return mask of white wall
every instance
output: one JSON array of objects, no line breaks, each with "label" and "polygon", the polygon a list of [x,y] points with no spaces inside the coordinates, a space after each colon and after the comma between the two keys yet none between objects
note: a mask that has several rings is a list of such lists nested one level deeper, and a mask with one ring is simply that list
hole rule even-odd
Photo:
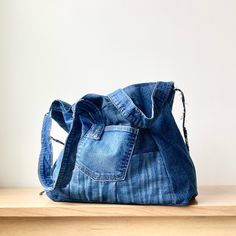
[{"label": "white wall", "polygon": [[[89,92],[104,94],[133,83],[162,80],[166,81],[173,80],[185,93],[187,101],[187,122],[192,157],[196,165],[199,184],[236,184],[236,124],[235,120],[236,76],[236,0],[172,0],[166,1],[144,0],[106,0],[81,1],[75,0],[0,0],[0,82],[0,105],[1,109],[0,126],[0,186],[39,186],[37,174],[37,165],[40,146],[40,132],[43,115],[48,109],[52,100],[59,98],[71,103],[75,102],[83,95]],[[180,122],[181,112],[180,101],[176,104],[176,117]]]}]

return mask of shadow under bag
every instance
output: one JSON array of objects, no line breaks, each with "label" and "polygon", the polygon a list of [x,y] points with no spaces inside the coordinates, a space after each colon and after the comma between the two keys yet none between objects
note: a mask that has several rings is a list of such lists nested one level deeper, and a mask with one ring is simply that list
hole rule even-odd
[{"label": "shadow under bag", "polygon": [[[40,181],[43,186],[48,197],[55,201],[86,202],[140,204],[178,205],[188,205],[190,200],[197,196],[197,185],[195,168],[189,153],[187,139],[187,133],[183,123],[185,141],[184,141],[171,112],[175,93],[177,89],[181,92],[184,105],[184,97],[182,92],[174,87],[173,82],[158,82],[131,85],[123,89],[119,89],[106,96],[94,94],[88,94],[72,105],[56,99],[52,104],[49,111],[45,116],[43,122],[41,142],[42,147],[39,159],[38,172]],[[52,118],[69,134],[59,156],[53,165],[52,140],[62,143],[50,136]],[[185,117],[185,105],[184,107],[184,119]]]}]

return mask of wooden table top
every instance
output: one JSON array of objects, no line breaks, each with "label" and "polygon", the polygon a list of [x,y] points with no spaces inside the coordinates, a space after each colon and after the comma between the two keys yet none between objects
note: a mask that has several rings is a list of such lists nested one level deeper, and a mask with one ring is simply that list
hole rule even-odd
[{"label": "wooden table top", "polygon": [[198,188],[199,194],[196,199],[191,205],[178,207],[168,206],[157,206],[135,205],[111,204],[87,203],[75,203],[55,202],[51,200],[45,195],[38,195],[42,188],[0,188],[0,217],[123,217],[127,216],[138,217],[189,216],[236,216],[236,186],[201,186]]}]

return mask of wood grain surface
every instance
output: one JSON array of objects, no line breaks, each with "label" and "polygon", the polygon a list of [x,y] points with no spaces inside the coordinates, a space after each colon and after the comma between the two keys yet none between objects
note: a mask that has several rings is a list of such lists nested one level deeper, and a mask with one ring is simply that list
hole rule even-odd
[{"label": "wood grain surface", "polygon": [[67,216],[88,217],[118,217],[133,216],[137,217],[150,216],[148,217],[157,216],[236,216],[236,186],[201,186],[199,189],[199,196],[188,206],[175,207],[171,206],[155,206],[133,205],[85,203],[81,203],[55,202],[51,200],[45,195],[40,196],[39,193],[42,189],[38,188],[18,188],[20,189],[4,188],[0,189],[0,217],[52,217],[50,216],[59,217]]},{"label": "wood grain surface", "polygon": [[54,202],[45,195],[41,196],[38,193],[43,189],[37,188],[20,188],[16,189],[10,188],[4,188],[0,189],[0,236],[27,236],[32,235],[37,236],[41,235],[72,236],[119,236],[160,236],[173,236],[183,236],[187,235],[196,236],[236,236],[236,186],[201,186],[199,189],[199,196],[188,206],[181,207],[165,206],[120,205],[116,204],[103,204],[71,203]]}]

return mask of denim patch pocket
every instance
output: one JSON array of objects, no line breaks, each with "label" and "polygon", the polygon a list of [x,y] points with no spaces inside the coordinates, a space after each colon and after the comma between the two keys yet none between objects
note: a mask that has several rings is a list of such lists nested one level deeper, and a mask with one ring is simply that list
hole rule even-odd
[{"label": "denim patch pocket", "polygon": [[135,144],[138,132],[138,129],[129,126],[115,125],[111,125],[109,126],[105,126],[100,139],[94,138],[94,127],[92,126],[88,132],[83,136],[78,145],[76,157],[76,165],[78,169],[88,176],[94,180],[107,181],[117,181],[124,180],[126,175],[130,160]]}]

